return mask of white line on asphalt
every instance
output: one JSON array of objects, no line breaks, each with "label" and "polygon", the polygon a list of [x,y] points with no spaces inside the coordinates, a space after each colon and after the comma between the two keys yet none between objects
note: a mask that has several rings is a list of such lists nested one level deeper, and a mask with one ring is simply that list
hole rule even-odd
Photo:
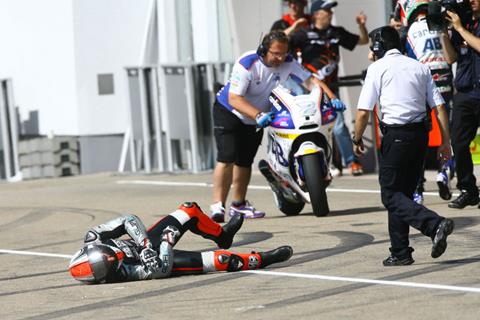
[{"label": "white line on asphalt", "polygon": [[[431,289],[445,290],[467,292],[480,293],[480,288],[476,288],[456,286],[420,283],[397,281],[380,280],[346,277],[330,276],[282,272],[258,270],[247,270],[241,272],[261,275],[298,278],[321,280],[345,282],[362,283],[377,285],[383,285],[418,288]],[[14,250],[0,249],[0,253],[24,255],[65,258],[70,259],[72,255],[57,254]]]},{"label": "white line on asphalt", "polygon": [[[120,180],[115,182],[118,184],[126,184],[149,185],[161,186],[194,187],[205,187],[210,188],[214,185],[212,183],[196,182],[180,182],[162,181],[140,180]],[[355,193],[369,193],[380,194],[380,190],[364,189],[347,189],[327,188],[327,192]],[[270,186],[250,185],[249,184],[248,188],[254,190],[270,190]],[[424,192],[423,195],[432,196],[438,196],[438,192]],[[458,196],[458,194],[454,193],[453,196]]]},{"label": "white line on asphalt", "polygon": [[476,288],[456,286],[444,285],[431,284],[408,282],[399,281],[377,280],[366,279],[358,278],[344,277],[330,276],[316,275],[306,274],[292,273],[269,271],[251,270],[244,271],[242,272],[264,275],[273,276],[290,277],[310,279],[333,281],[351,282],[358,283],[362,283],[378,285],[383,285],[418,288],[431,289],[447,290],[454,291],[469,292],[480,293],[480,288]]},{"label": "white line on asphalt", "polygon": [[55,254],[49,253],[32,252],[28,251],[20,251],[14,250],[0,249],[0,254],[3,253],[9,254],[26,255],[41,256],[50,257],[54,257],[71,259],[72,257],[72,255]]}]

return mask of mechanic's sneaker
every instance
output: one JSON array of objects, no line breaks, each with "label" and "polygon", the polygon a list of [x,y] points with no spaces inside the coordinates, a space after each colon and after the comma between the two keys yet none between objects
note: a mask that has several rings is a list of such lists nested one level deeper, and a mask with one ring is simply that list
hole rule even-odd
[{"label": "mechanic's sneaker", "polygon": [[413,201],[420,205],[423,205],[424,199],[423,193],[420,191],[415,191],[413,194]]},{"label": "mechanic's sneaker", "polygon": [[363,167],[360,163],[356,162],[352,162],[350,168],[351,170],[351,174],[354,176],[358,176],[363,175]]},{"label": "mechanic's sneaker", "polygon": [[454,228],[454,224],[453,220],[449,219],[442,220],[437,228],[435,236],[432,241],[432,247],[431,254],[432,258],[437,258],[441,256],[445,251],[447,247],[447,242],[446,240],[448,235],[452,233]]},{"label": "mechanic's sneaker", "polygon": [[211,219],[218,223],[223,223],[225,220],[225,209],[221,201],[211,205],[210,208],[210,215]]},{"label": "mechanic's sneaker", "polygon": [[450,208],[462,209],[469,205],[473,206],[478,204],[479,202],[479,197],[478,192],[474,194],[465,190],[461,190],[461,194],[454,200],[449,203],[448,206]]},{"label": "mechanic's sneaker", "polygon": [[443,170],[437,174],[437,176],[436,180],[439,190],[439,196],[444,200],[449,200],[452,198],[452,194],[450,190],[449,177],[446,171]]},{"label": "mechanic's sneaker", "polygon": [[330,169],[330,173],[332,177],[339,177],[343,175],[342,170],[332,166]]},{"label": "mechanic's sneaker", "polygon": [[265,212],[261,211],[255,209],[251,203],[247,200],[244,201],[246,202],[242,205],[237,207],[232,204],[230,207],[229,214],[232,217],[239,214],[243,215],[247,219],[262,218],[265,216]]},{"label": "mechanic's sneaker", "polygon": [[397,266],[410,265],[414,263],[414,260],[411,255],[406,256],[401,258],[397,257],[392,254],[389,257],[384,260],[383,261],[383,265],[387,267],[392,266]]},{"label": "mechanic's sneaker", "polygon": [[278,248],[270,251],[264,252],[259,252],[258,254],[260,255],[261,259],[261,264],[260,268],[264,268],[271,264],[276,263],[287,261],[293,254],[293,249],[289,246],[282,246]]},{"label": "mechanic's sneaker", "polygon": [[222,228],[222,232],[221,233],[216,241],[217,244],[219,248],[226,249],[230,248],[233,242],[233,239],[235,235],[241,227],[243,223],[244,219],[244,216],[242,214],[238,214],[230,218],[229,222],[225,224]]}]

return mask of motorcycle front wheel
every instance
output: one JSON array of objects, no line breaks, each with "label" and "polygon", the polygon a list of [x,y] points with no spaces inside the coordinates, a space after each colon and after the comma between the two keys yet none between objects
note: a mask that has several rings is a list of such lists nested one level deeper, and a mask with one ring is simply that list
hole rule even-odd
[{"label": "motorcycle front wheel", "polygon": [[306,185],[309,193],[314,214],[317,216],[325,216],[329,213],[329,209],[326,191],[327,184],[324,178],[326,177],[325,167],[322,156],[318,153],[302,156],[302,162]]},{"label": "motorcycle front wheel", "polygon": [[305,203],[303,202],[293,202],[289,200],[286,199],[281,192],[273,192],[274,194],[275,201],[277,205],[277,206],[281,212],[288,216],[298,215],[302,210],[304,207]]}]

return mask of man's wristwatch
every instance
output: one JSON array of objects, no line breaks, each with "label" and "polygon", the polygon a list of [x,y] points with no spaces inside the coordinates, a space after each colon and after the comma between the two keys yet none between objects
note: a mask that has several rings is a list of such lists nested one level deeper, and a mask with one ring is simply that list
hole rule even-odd
[{"label": "man's wristwatch", "polygon": [[361,137],[358,139],[357,140],[354,134],[352,137],[352,143],[357,146],[362,146],[363,144],[363,138]]}]

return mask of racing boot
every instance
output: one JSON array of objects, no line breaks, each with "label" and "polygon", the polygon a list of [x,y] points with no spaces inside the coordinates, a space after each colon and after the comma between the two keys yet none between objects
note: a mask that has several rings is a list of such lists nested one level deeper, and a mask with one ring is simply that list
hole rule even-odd
[{"label": "racing boot", "polygon": [[230,218],[229,222],[225,224],[222,228],[222,232],[221,233],[216,241],[217,244],[219,248],[226,249],[230,248],[232,244],[235,235],[241,227],[243,223],[244,219],[244,218],[243,214],[238,214]]},{"label": "racing boot", "polygon": [[264,268],[274,263],[277,263],[286,261],[290,259],[293,254],[293,250],[292,247],[288,246],[282,246],[273,250],[257,253],[260,255],[261,259],[261,264],[260,268]]},{"label": "racing boot", "polygon": [[[252,270],[260,268],[262,263],[260,254],[255,252],[247,254],[243,253],[235,253],[230,251],[222,250],[218,250],[213,252],[213,256],[208,253],[202,253],[202,258],[204,262],[204,272],[219,271],[223,271],[232,272],[246,270]],[[207,261],[213,257],[213,263]]]},{"label": "racing boot", "polygon": [[206,252],[202,253],[203,267],[203,272],[222,271],[233,272],[238,271],[259,269],[264,268],[271,264],[286,261],[292,256],[293,252],[292,248],[289,246],[283,246],[273,250],[265,252],[252,252],[248,254],[244,253],[236,253],[224,250],[219,250],[212,252]]}]

